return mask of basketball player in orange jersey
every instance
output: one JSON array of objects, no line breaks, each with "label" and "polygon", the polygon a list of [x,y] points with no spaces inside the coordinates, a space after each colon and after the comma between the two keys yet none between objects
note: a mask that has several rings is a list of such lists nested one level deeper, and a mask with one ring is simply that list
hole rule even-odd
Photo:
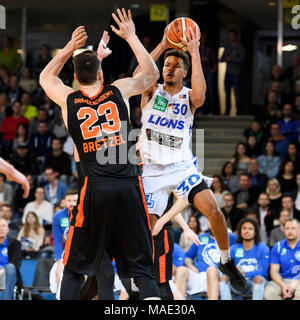
[{"label": "basketball player in orange jersey", "polygon": [[77,206],[73,211],[63,259],[64,271],[61,288],[61,300],[79,300],[80,285],[84,274],[90,277],[97,273],[105,249],[110,257],[114,257],[119,275],[126,278],[133,278],[139,290],[141,299],[159,299],[159,291],[153,275],[153,254],[152,239],[146,204],[141,182],[139,178],[137,166],[121,159],[125,149],[127,158],[131,146],[128,140],[129,116],[129,97],[139,94],[148,89],[158,78],[159,72],[154,62],[135,34],[135,28],[130,11],[118,10],[118,15],[111,14],[118,27],[111,26],[113,32],[127,41],[136,56],[142,72],[131,78],[119,79],[111,85],[103,86],[101,65],[95,52],[87,50],[75,56],[73,60],[76,77],[80,85],[80,91],[75,91],[62,83],[58,76],[63,66],[76,50],[85,44],[87,37],[84,26],[79,27],[73,32],[71,40],[49,63],[40,75],[40,82],[47,95],[62,108],[63,119],[74,142],[80,158],[80,166],[84,179]]},{"label": "basketball player in orange jersey", "polygon": [[[190,146],[194,113],[197,109],[203,105],[205,99],[206,85],[202,69],[199,49],[200,41],[200,30],[197,26],[195,33],[191,27],[185,33],[186,39],[180,38],[186,46],[191,58],[192,73],[191,78],[191,89],[183,87],[183,81],[189,70],[189,58],[187,54],[173,49],[165,53],[163,72],[164,84],[156,83],[142,94],[141,104],[142,114],[141,120],[142,126],[140,145],[140,151],[145,161],[142,181],[146,196],[152,229],[156,222],[158,217],[161,217],[167,204],[169,192],[174,192],[178,198],[188,202],[207,217],[210,222],[212,231],[219,247],[221,260],[219,266],[220,271],[229,276],[232,287],[241,292],[246,289],[246,280],[244,276],[236,267],[230,256],[228,233],[225,219],[209,186],[211,182],[200,172],[197,163],[197,158],[193,156]],[[168,27],[166,27],[162,41],[150,54],[155,62],[164,51],[170,47],[167,38]],[[134,73],[138,75],[139,65]]]}]

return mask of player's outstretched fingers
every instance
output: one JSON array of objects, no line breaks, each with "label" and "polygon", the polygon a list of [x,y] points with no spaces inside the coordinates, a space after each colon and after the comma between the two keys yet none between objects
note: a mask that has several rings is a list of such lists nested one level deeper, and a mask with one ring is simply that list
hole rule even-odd
[{"label": "player's outstretched fingers", "polygon": [[112,16],[114,20],[117,24],[120,28],[120,26],[121,22],[118,18],[113,12],[112,15]]},{"label": "player's outstretched fingers", "polygon": [[121,22],[124,22],[125,20],[122,13],[120,9],[118,7],[117,12],[119,16],[120,21],[121,19]]},{"label": "player's outstretched fingers", "polygon": [[131,20],[132,20],[132,16],[130,8],[128,11],[128,19]]},{"label": "player's outstretched fingers", "polygon": [[125,9],[123,7],[122,9],[122,13],[125,21],[128,21],[128,17]]}]

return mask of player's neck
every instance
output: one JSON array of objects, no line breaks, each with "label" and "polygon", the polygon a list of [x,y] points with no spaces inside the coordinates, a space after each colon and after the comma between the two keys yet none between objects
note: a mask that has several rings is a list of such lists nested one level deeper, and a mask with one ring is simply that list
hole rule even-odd
[{"label": "player's neck", "polygon": [[174,84],[172,84],[172,85],[165,82],[163,85],[163,89],[169,93],[169,94],[173,96],[174,95],[181,91],[183,86],[182,83]]},{"label": "player's neck", "polygon": [[80,85],[80,90],[85,92],[87,95],[92,96],[96,95],[101,87],[102,86],[102,82],[98,80],[96,82],[90,85]]},{"label": "player's neck", "polygon": [[244,240],[242,241],[244,249],[247,250],[253,249],[252,248],[254,245],[255,244],[254,239],[250,240]]}]

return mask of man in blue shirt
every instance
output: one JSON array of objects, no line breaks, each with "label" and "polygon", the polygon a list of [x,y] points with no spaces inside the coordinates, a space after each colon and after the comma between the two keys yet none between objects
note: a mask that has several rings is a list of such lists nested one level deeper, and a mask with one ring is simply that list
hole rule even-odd
[{"label": "man in blue shirt", "polygon": [[[78,197],[78,193],[76,189],[71,189],[67,191],[65,198],[66,208],[63,209],[55,213],[53,217],[52,229],[56,259],[56,265],[57,265],[55,273],[56,279],[56,285],[54,284],[53,288],[59,288],[61,278],[63,269],[62,258],[64,245],[66,241],[69,229],[70,222],[70,218],[69,214],[71,214],[72,210],[76,205]],[[59,298],[59,295],[56,297]]]},{"label": "man in blue shirt", "polygon": [[265,289],[265,293],[264,298],[267,300],[280,300],[287,299],[300,300],[300,241],[299,237],[300,231],[300,227],[299,222],[293,218],[287,220],[284,226],[285,239],[275,244],[271,250],[270,267],[270,274],[272,281],[269,282]]},{"label": "man in blue shirt", "polygon": [[[238,238],[235,244],[230,248],[230,255],[235,261],[236,266],[245,274],[247,281],[247,289],[244,293],[246,294],[252,292],[252,300],[263,300],[264,294],[264,288],[268,274],[270,249],[267,245],[260,241],[259,230],[259,225],[254,219],[248,218],[244,218],[239,222],[238,229]],[[225,275],[220,278],[220,300],[232,300],[231,292],[238,293],[230,286],[228,277]]]},{"label": "man in blue shirt", "polygon": [[[209,229],[209,232],[199,235],[200,245],[198,246],[194,244],[192,245],[185,255],[185,266],[177,268],[175,278],[175,285],[184,297],[187,294],[192,295],[201,292],[207,292],[207,296],[209,300],[218,300],[219,290],[219,275],[218,264],[220,260],[220,256],[216,241]],[[237,236],[230,232],[229,233],[229,237],[230,247],[236,241]]]}]

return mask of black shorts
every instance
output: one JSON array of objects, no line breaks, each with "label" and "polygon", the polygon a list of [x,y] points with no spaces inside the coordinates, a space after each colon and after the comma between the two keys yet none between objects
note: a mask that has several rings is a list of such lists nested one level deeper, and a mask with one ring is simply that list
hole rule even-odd
[{"label": "black shorts", "polygon": [[154,272],[157,283],[161,284],[166,282],[172,279],[172,258],[174,243],[174,232],[172,226],[168,225],[165,225],[158,235],[153,237],[155,258],[154,259]]},{"label": "black shorts", "polygon": [[153,242],[150,228],[150,224],[145,197],[140,178],[139,177],[119,178],[103,178],[95,180],[89,179],[85,177],[83,186],[80,191],[80,196],[78,200],[77,205],[72,211],[70,227],[64,253],[63,264],[75,272],[89,276],[93,276],[103,256],[104,248],[111,258],[115,258],[117,270],[120,277],[129,277],[148,276],[154,279],[153,266]]}]

